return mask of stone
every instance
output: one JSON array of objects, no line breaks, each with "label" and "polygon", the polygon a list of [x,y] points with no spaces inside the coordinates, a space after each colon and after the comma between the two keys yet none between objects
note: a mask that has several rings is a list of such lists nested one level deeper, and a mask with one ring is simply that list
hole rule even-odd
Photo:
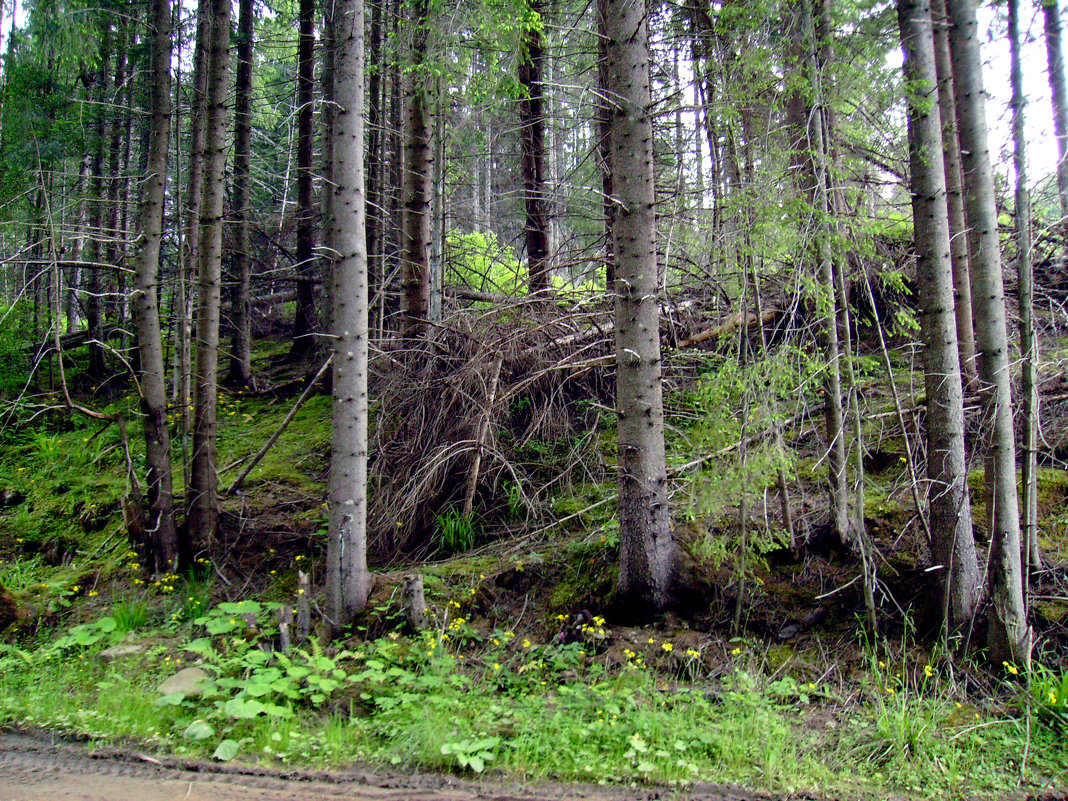
[{"label": "stone", "polygon": [[161,695],[170,695],[181,693],[186,696],[200,696],[207,690],[206,684],[210,683],[212,677],[201,668],[191,667],[182,670],[163,681],[157,688]]},{"label": "stone", "polygon": [[139,654],[147,650],[147,646],[141,644],[127,643],[113,646],[101,651],[98,656],[101,660],[108,661],[119,658]]}]

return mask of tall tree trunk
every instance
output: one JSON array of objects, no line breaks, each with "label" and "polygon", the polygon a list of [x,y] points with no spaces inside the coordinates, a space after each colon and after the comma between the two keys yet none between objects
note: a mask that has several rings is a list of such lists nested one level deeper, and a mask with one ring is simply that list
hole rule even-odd
[{"label": "tall tree trunk", "polygon": [[525,32],[521,48],[518,78],[523,90],[519,105],[525,213],[525,231],[528,266],[529,288],[532,293],[549,290],[549,217],[546,198],[544,90],[543,83],[544,55],[540,15],[545,11],[541,0],[530,0],[531,12],[540,19]]},{"label": "tall tree trunk", "polygon": [[[206,98],[210,26],[210,16],[206,11],[208,0],[204,0],[205,14],[198,9],[192,85],[192,104],[190,110],[190,155],[188,171],[184,228],[184,247],[181,257],[181,270],[180,285],[184,294],[179,323],[179,393],[178,404],[181,414],[181,434],[187,509],[191,502],[188,489],[191,485],[191,461],[188,451],[192,432],[194,307],[193,283],[199,269],[201,242],[200,218],[203,196],[205,152]],[[188,561],[192,554],[182,554],[182,562]]]},{"label": "tall tree trunk", "polygon": [[327,562],[329,613],[334,628],[350,625],[354,615],[364,608],[372,583],[366,560],[367,540],[366,513],[368,386],[368,276],[366,247],[363,143],[364,59],[364,0],[338,0],[335,10],[335,129],[334,156],[335,196],[331,224],[336,251],[334,269],[335,321],[333,393],[333,428],[329,494],[330,502],[330,525]]},{"label": "tall tree trunk", "polygon": [[146,447],[148,517],[146,524],[152,546],[151,560],[155,573],[173,573],[178,571],[179,549],[174,514],[170,437],[167,416],[167,395],[159,310],[159,263],[166,195],[165,190],[171,119],[171,0],[152,0],[150,7],[149,53],[150,129],[146,175],[141,184],[141,195],[138,248],[135,267],[135,287],[133,311],[137,333],[140,370],[141,400]]},{"label": "tall tree trunk", "polygon": [[[109,118],[111,128],[108,147],[106,230],[105,238],[104,261],[109,264],[118,266],[124,261],[125,235],[122,225],[123,187],[127,182],[121,179],[124,169],[123,157],[124,147],[124,116],[129,119],[130,112],[126,57],[127,44],[130,39],[128,22],[123,21],[116,32],[114,60],[114,81],[109,103],[111,107]],[[104,306],[116,326],[122,326],[123,285],[123,273],[114,270],[105,277],[104,292],[109,301]]]},{"label": "tall tree trunk", "polygon": [[300,0],[299,7],[298,69],[297,80],[297,213],[296,250],[298,281],[296,287],[296,305],[293,346],[289,355],[298,360],[317,350],[315,336],[318,328],[313,279],[315,272],[315,256],[314,139],[313,113],[314,109],[314,28],[315,0]]},{"label": "tall tree trunk", "polygon": [[[105,204],[104,172],[106,140],[105,131],[107,112],[110,55],[111,47],[111,25],[105,22],[100,45],[100,62],[95,95],[99,104],[95,110],[94,133],[94,150],[92,170],[92,211],[90,221],[91,236],[88,248],[89,261],[100,263],[103,258],[102,240],[104,236]],[[106,373],[103,348],[100,342],[102,337],[103,283],[100,269],[90,269],[87,276],[85,305],[87,330],[90,337],[88,375],[95,381],[103,380]]]},{"label": "tall tree trunk", "polygon": [[612,152],[612,100],[608,94],[608,66],[606,17],[608,13],[608,0],[597,0],[598,49],[598,90],[596,110],[597,155],[602,187],[604,226],[604,261],[606,290],[610,292],[615,291],[615,263],[613,230],[614,226],[615,205],[613,198],[613,170],[611,162]]},{"label": "tall tree trunk", "polygon": [[194,410],[192,460],[187,506],[188,535],[195,545],[203,545],[214,537],[218,522],[217,485],[217,379],[221,285],[222,228],[224,210],[227,125],[226,105],[229,74],[229,54],[231,7],[230,0],[201,0],[199,13],[209,14],[205,91],[203,198],[201,208],[198,277],[198,307],[196,325],[196,358],[194,376]]},{"label": "tall tree trunk", "polygon": [[942,148],[942,126],[939,106],[930,0],[899,0],[898,12],[904,55],[904,70],[908,113],[912,202],[918,265],[917,269],[927,400],[928,475],[932,558],[939,571],[938,612],[947,631],[954,631],[972,621],[982,589],[972,527],[965,454],[963,396],[956,333],[957,322],[953,312],[953,275],[950,251],[950,230],[946,199],[945,162],[937,156]]},{"label": "tall tree trunk", "polygon": [[249,304],[251,257],[249,198],[251,129],[251,66],[253,51],[254,0],[240,0],[237,33],[234,128],[233,193],[233,248],[231,258],[231,348],[229,370],[226,381],[229,386],[240,388],[247,386],[251,380],[251,340]]},{"label": "tall tree trunk", "polygon": [[1021,474],[1023,524],[1022,533],[1024,551],[1023,569],[1041,569],[1042,563],[1038,539],[1037,512],[1037,440],[1039,405],[1036,376],[1038,353],[1033,311],[1034,298],[1030,193],[1028,186],[1025,104],[1019,18],[1019,0],[1009,0],[1009,33],[1011,57],[1011,71],[1015,183],[1015,223],[1017,246],[1018,304],[1020,315],[1021,388],[1022,402],[1023,453]]},{"label": "tall tree trunk", "polygon": [[619,473],[620,557],[618,595],[635,617],[665,608],[671,602],[676,549],[671,531],[666,469],[662,401],[654,179],[647,2],[631,0],[606,0],[604,17],[607,42],[606,95],[611,101],[613,190],[618,211],[614,223],[614,249],[616,260],[616,342]]},{"label": "tall tree trunk", "polygon": [[[322,285],[328,289],[321,294],[320,331],[329,332],[333,331],[334,309],[333,293],[329,289],[333,284],[334,249],[332,220],[334,199],[333,162],[333,149],[335,137],[334,116],[335,71],[334,67],[336,51],[333,35],[335,30],[334,17],[335,10],[332,3],[323,3],[322,64],[320,80],[322,96],[319,131],[321,150],[322,189],[321,193],[322,247],[318,265]],[[318,350],[329,347],[329,342],[318,343]]]},{"label": "tall tree trunk", "polygon": [[942,128],[943,154],[954,289],[954,304],[960,365],[963,378],[971,385],[976,381],[975,350],[971,292],[969,240],[965,214],[961,157],[956,116],[956,101],[952,76],[952,64],[946,19],[945,0],[931,0],[931,8],[934,36],[936,71],[938,82],[938,99]]},{"label": "tall tree trunk", "polygon": [[1020,534],[1009,354],[993,174],[987,139],[987,126],[975,0],[947,0],[955,87],[960,113],[958,117],[964,170],[966,216],[974,233],[971,270],[978,369],[981,383],[986,431],[991,432],[987,483],[993,490],[994,509],[990,521],[991,563],[988,567],[990,600],[989,655],[996,665],[1004,661],[1030,667],[1031,634],[1026,617],[1022,587]]},{"label": "tall tree trunk", "polygon": [[[382,80],[386,64],[383,54],[383,0],[376,0],[370,4],[370,16],[368,54],[372,68],[368,80],[367,155],[365,169],[367,188],[366,214],[367,220],[367,251],[369,275],[369,293],[382,293],[385,289],[384,261],[382,252],[383,244],[383,183],[385,158],[383,128],[383,88],[386,82]],[[373,331],[379,329],[384,321],[380,319],[374,319],[370,326]],[[381,304],[375,304],[368,312],[374,317]]]},{"label": "tall tree trunk", "polygon": [[1058,251],[1060,264],[1065,261],[1065,249],[1068,245],[1068,88],[1066,82],[1063,48],[1062,25],[1058,0],[1041,0],[1043,15],[1047,60],[1048,80],[1051,91],[1051,98],[1058,157],[1056,175],[1062,223],[1057,227],[1061,240]]},{"label": "tall tree trunk", "polygon": [[433,153],[427,105],[429,86],[424,67],[427,56],[429,15],[428,0],[414,0],[408,6],[408,23],[411,29],[411,42],[404,100],[404,128],[405,152],[402,188],[403,224],[401,253],[404,294],[401,328],[402,337],[410,340],[423,336],[429,316],[430,276],[429,254],[431,243],[431,186],[433,171]]}]

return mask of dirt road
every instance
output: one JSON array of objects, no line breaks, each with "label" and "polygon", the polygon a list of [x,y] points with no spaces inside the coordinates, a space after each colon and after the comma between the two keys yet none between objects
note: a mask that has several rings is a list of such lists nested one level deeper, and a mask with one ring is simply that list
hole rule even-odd
[{"label": "dirt road", "polygon": [[352,801],[626,801],[676,798],[697,801],[771,801],[771,796],[709,786],[691,787],[686,790],[598,788],[558,785],[525,786],[469,782],[445,776],[410,775],[364,772],[330,773],[287,772],[173,760],[159,760],[134,752],[95,748],[51,740],[45,735],[0,734],[0,801],[335,801],[342,798]]}]

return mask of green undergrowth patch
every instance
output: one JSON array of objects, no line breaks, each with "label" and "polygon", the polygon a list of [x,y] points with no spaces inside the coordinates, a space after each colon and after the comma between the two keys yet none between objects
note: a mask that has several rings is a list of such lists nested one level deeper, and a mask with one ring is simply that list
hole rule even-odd
[{"label": "green undergrowth patch", "polygon": [[45,614],[66,608],[73,597],[90,592],[103,577],[122,569],[123,531],[121,500],[126,491],[124,473],[125,457],[118,427],[65,416],[54,419],[34,430],[8,430],[0,439],[0,487],[11,500],[0,509],[0,582],[19,598]]},{"label": "green undergrowth patch", "polygon": [[[478,628],[462,604],[436,628],[413,636],[395,631],[373,641],[349,641],[324,648],[313,642],[284,654],[271,651],[275,605],[242,601],[218,604],[182,625],[147,628],[135,609],[127,608],[28,647],[0,646],[0,725],[41,726],[100,741],[125,741],[175,754],[271,765],[345,766],[357,761],[468,774],[489,773],[510,777],[637,783],[733,782],[782,792],[858,793],[885,790],[917,797],[995,797],[1018,785],[1064,774],[1068,761],[1063,751],[1063,704],[1068,678],[1039,668],[1032,686],[1045,700],[1008,687],[1009,711],[996,714],[956,699],[953,679],[925,664],[887,664],[873,657],[850,697],[831,684],[791,675],[789,657],[773,669],[743,642],[733,665],[709,674],[697,649],[674,655],[672,640],[652,640],[641,653],[626,649],[624,665],[613,664],[603,649],[614,630],[596,617],[583,641],[552,645],[504,627]],[[194,664],[204,675],[194,688],[163,694],[157,685],[165,678]],[[117,643],[134,647],[127,656],[102,659],[101,650]],[[1029,702],[1032,709],[1030,734],[1022,711]],[[1029,763],[1021,765],[1027,742]]]},{"label": "green undergrowth patch", "polygon": [[[290,487],[315,495],[322,493],[322,478],[327,465],[331,432],[331,398],[321,394],[312,396],[295,416],[286,430],[245,480],[245,484],[250,490],[258,485],[275,484]],[[219,462],[225,467],[236,462],[225,475],[224,483],[231,481],[243,470],[245,464],[274,432],[295,400],[291,398],[269,400],[235,393],[220,400]]]}]

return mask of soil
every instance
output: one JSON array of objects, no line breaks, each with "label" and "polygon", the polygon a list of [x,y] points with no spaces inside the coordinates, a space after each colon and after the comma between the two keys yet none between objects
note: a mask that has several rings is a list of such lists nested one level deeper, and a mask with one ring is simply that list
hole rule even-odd
[{"label": "soil", "polygon": [[695,801],[778,801],[814,799],[806,795],[778,796],[713,785],[695,785],[684,789],[594,787],[550,784],[526,785],[467,781],[448,776],[377,772],[356,770],[342,773],[283,771],[153,757],[134,751],[98,748],[50,739],[48,733],[32,734],[0,734],[0,801],[212,801],[328,801],[342,798],[352,801],[580,801],[639,801],[657,799],[691,799]]}]

